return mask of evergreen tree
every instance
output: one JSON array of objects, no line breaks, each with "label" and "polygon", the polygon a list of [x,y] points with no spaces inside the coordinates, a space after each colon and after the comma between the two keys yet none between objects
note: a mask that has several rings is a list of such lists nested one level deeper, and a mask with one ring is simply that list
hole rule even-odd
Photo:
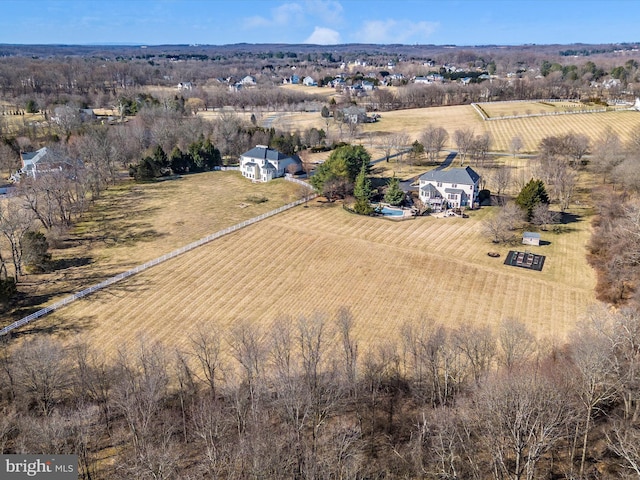
[{"label": "evergreen tree", "polygon": [[180,174],[185,173],[189,171],[189,164],[186,154],[185,156],[177,145],[172,151],[169,157],[169,161],[171,169],[175,174]]},{"label": "evergreen tree", "polygon": [[404,193],[400,187],[400,182],[398,178],[394,175],[390,180],[388,184],[387,189],[384,196],[384,201],[389,204],[395,206],[401,205],[405,197]]},{"label": "evergreen tree", "polygon": [[531,179],[523,188],[516,198],[515,203],[526,212],[527,221],[531,221],[535,207],[540,204],[549,204],[549,198],[542,180],[537,180]]},{"label": "evergreen tree", "polygon": [[213,167],[222,165],[222,158],[219,150],[211,143],[210,138],[207,138],[202,145],[201,152],[201,156],[203,160],[203,166],[205,170],[213,170]]},{"label": "evergreen tree", "polygon": [[48,242],[44,234],[40,232],[30,231],[25,233],[22,242],[22,260],[27,270],[34,272],[42,272],[47,270],[52,255],[48,252],[49,246]]},{"label": "evergreen tree", "polygon": [[421,159],[424,155],[425,150],[423,145],[417,140],[416,140],[411,144],[410,157],[412,158],[414,162],[416,162]]},{"label": "evergreen tree", "polygon": [[355,181],[354,194],[356,201],[353,208],[356,213],[364,215],[370,215],[374,210],[371,205],[370,200],[372,193],[371,181],[367,174],[367,165],[363,163],[360,171]]},{"label": "evergreen tree", "polygon": [[369,169],[370,155],[362,146],[343,145],[335,149],[330,155],[327,160],[318,167],[310,180],[311,184],[318,193],[323,194],[324,188],[324,184],[329,181],[338,180],[343,180],[347,183],[352,185],[361,169],[364,167],[368,173]]},{"label": "evergreen tree", "polygon": [[36,113],[39,111],[39,107],[36,101],[32,99],[27,100],[26,108],[26,112],[29,113]]}]

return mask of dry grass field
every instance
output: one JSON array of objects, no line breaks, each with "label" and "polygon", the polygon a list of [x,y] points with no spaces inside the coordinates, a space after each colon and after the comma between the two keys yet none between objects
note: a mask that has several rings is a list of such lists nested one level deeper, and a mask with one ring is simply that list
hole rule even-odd
[{"label": "dry grass field", "polygon": [[[489,117],[499,117],[515,115],[523,115],[562,112],[570,112],[584,110],[595,110],[602,109],[603,105],[591,104],[586,104],[575,101],[563,101],[555,102],[534,101],[530,102],[490,102],[478,104]],[[624,107],[615,107],[619,109]]]},{"label": "dry grass field", "polygon": [[340,306],[348,306],[355,316],[359,341],[365,346],[395,337],[403,323],[434,322],[454,326],[494,324],[505,317],[519,317],[540,337],[562,338],[581,316],[593,299],[594,275],[586,263],[584,247],[589,235],[588,222],[568,224],[564,233],[543,233],[549,245],[529,249],[547,256],[544,271],[536,272],[506,266],[502,263],[508,249],[500,246],[502,258],[489,258],[486,253],[497,248],[481,235],[481,219],[493,213],[489,207],[473,213],[470,219],[441,219],[425,217],[399,223],[380,218],[359,217],[346,212],[338,206],[314,202],[309,208],[299,207],[220,239],[81,301],[39,321],[38,327],[49,328],[71,338],[81,334],[108,353],[143,336],[147,339],[163,341],[172,346],[184,346],[195,325],[211,320],[225,327],[242,320],[267,327],[279,317],[323,312],[331,316]]},{"label": "dry grass field", "polygon": [[[97,202],[85,220],[79,223],[59,249],[53,250],[53,259],[60,267],[54,273],[27,277],[32,294],[40,296],[43,303],[48,303],[97,283],[111,276],[163,255],[207,235],[279,207],[298,198],[299,186],[280,179],[266,184],[253,184],[242,178],[239,172],[209,172],[156,183],[140,184],[127,183],[107,191]],[[267,200],[256,204],[258,199]]]},{"label": "dry grass field", "polygon": [[[470,128],[475,134],[490,133],[493,140],[492,150],[497,151],[508,152],[511,139],[517,135],[522,138],[524,145],[522,153],[535,152],[540,141],[547,136],[569,133],[584,134],[594,141],[609,126],[620,135],[623,141],[627,140],[631,131],[640,127],[640,111],[615,111],[599,113],[590,113],[489,121],[484,122],[470,105],[463,106],[440,107],[382,112],[379,122],[362,125],[356,141],[367,145],[371,142],[375,143],[381,136],[393,133],[403,132],[409,135],[411,141],[418,139],[427,125],[441,126],[447,130],[449,138],[446,148],[456,149],[453,137],[455,131],[462,128]],[[297,129],[301,131],[313,127],[326,129],[325,120],[316,112],[301,112],[297,113],[261,113],[263,119],[269,117],[271,126],[277,129]],[[329,127],[330,133],[337,131],[338,125],[332,122]],[[218,114],[211,111],[212,116]]]},{"label": "dry grass field", "polygon": [[485,122],[485,127],[492,136],[495,150],[507,151],[510,140],[515,135],[519,135],[523,140],[525,146],[523,150],[531,152],[535,151],[541,139],[550,135],[557,135],[569,133],[584,134],[593,140],[598,138],[604,131],[608,127],[612,128],[625,142],[629,137],[630,132],[640,127],[640,112],[634,111],[613,111],[613,112],[578,114],[543,117],[532,117],[520,119],[513,119]]}]

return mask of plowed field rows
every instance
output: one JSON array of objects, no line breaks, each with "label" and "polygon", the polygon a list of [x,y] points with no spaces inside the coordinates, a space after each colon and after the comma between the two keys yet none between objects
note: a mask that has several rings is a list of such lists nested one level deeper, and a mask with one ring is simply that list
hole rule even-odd
[{"label": "plowed field rows", "polygon": [[[471,105],[439,107],[382,112],[379,122],[361,125],[361,140],[376,143],[377,135],[401,132],[407,133],[412,141],[419,138],[428,124],[443,127],[449,133],[449,139],[445,148],[456,149],[454,134],[457,129],[470,128],[477,135],[488,131],[492,137],[492,150],[508,152],[511,139],[517,135],[523,139],[524,146],[521,152],[535,152],[543,137],[571,132],[586,135],[594,141],[608,125],[620,135],[623,141],[627,140],[630,132],[640,125],[640,111],[617,111],[598,113],[577,114],[483,121]],[[324,121],[318,112],[280,114],[274,119],[273,126],[277,128],[291,128],[304,129],[313,127],[326,128]],[[513,104],[485,104],[498,111],[510,109],[507,114],[513,114]],[[332,123],[330,130],[335,133],[338,127]],[[520,115],[526,112],[518,107]],[[559,110],[547,106],[552,111]],[[531,113],[540,113],[532,109]]]},{"label": "plowed field rows", "polygon": [[640,112],[634,111],[615,111],[613,112],[561,115],[544,117],[531,117],[519,119],[513,119],[490,121],[485,122],[484,126],[492,136],[494,150],[503,151],[508,151],[510,141],[515,135],[519,135],[524,143],[523,151],[536,151],[540,140],[546,136],[563,134],[572,132],[585,135],[593,140],[599,137],[606,128],[610,127],[619,134],[623,141],[627,140],[631,131],[640,126]]},{"label": "plowed field rows", "polygon": [[558,102],[530,101],[532,102],[491,102],[478,104],[488,116],[493,118],[505,116],[516,115],[534,114],[560,112],[568,112],[580,110],[593,110],[602,109],[603,105],[587,104],[583,104],[579,102],[566,101]]},{"label": "plowed field rows", "polygon": [[586,222],[576,223],[568,234],[544,234],[551,244],[544,247],[529,247],[533,251],[547,255],[544,271],[535,272],[502,265],[506,248],[501,259],[490,258],[485,253],[496,249],[481,236],[479,219],[492,213],[489,208],[473,213],[470,219],[439,219],[428,217],[402,222],[351,215],[339,208],[315,203],[308,208],[299,207],[220,239],[74,304],[41,321],[41,326],[55,325],[62,331],[70,329],[88,337],[97,347],[109,352],[142,336],[176,346],[184,345],[195,324],[212,320],[228,326],[240,321],[249,321],[268,327],[279,317],[322,312],[332,315],[340,306],[348,306],[356,318],[358,339],[365,344],[396,336],[402,323],[428,320],[449,325],[492,324],[508,316],[522,318],[538,336],[562,336],[571,328],[592,300],[594,276],[584,259],[584,245],[588,237]]}]

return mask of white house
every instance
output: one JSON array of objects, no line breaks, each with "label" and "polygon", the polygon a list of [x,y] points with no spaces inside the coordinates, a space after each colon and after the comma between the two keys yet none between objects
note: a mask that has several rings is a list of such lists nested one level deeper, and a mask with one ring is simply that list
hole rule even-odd
[{"label": "white house", "polygon": [[252,75],[248,75],[241,79],[239,83],[240,83],[244,86],[252,86],[256,85],[256,81],[255,77],[251,76]]},{"label": "white house", "polygon": [[289,156],[263,145],[258,145],[240,156],[240,170],[243,176],[254,181],[262,182],[266,182],[278,177],[284,176],[290,169],[290,165],[296,165],[296,171],[301,170],[302,164],[301,160],[296,156]]},{"label": "white house", "polygon": [[479,185],[480,175],[468,166],[464,168],[454,168],[446,170],[432,170],[422,175],[419,180],[419,198],[425,205],[429,205],[434,211],[440,211],[447,208],[472,207],[478,202]]},{"label": "white house", "polygon": [[79,160],[74,162],[73,160],[62,156],[56,151],[44,147],[34,152],[21,152],[22,168],[11,175],[11,179],[15,182],[19,182],[23,175],[34,178],[47,174],[53,174],[61,172],[68,172],[67,175],[75,176],[77,168],[82,168],[84,164]]},{"label": "white house", "polygon": [[306,86],[317,86],[317,82],[311,77],[310,76],[306,76],[303,80],[303,85]]}]

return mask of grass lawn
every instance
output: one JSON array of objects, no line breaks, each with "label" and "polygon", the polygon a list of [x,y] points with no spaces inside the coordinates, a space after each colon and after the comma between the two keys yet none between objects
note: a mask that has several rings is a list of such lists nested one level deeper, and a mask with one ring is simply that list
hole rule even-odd
[{"label": "grass lawn", "polygon": [[[588,220],[576,209],[575,223],[567,224],[562,233],[542,233],[548,245],[528,249],[547,256],[544,271],[536,272],[502,265],[510,246],[493,246],[481,233],[481,219],[493,214],[492,207],[472,212],[469,219],[424,217],[402,222],[351,215],[338,206],[315,201],[309,208],[299,207],[222,238],[74,304],[36,323],[34,330],[49,329],[71,339],[80,334],[108,353],[141,337],[183,347],[196,324],[213,321],[227,327],[241,320],[269,327],[278,317],[323,312],[332,316],[340,306],[348,306],[355,316],[357,336],[363,347],[395,337],[404,323],[431,322],[454,326],[495,324],[507,316],[521,318],[539,337],[563,338],[593,301],[594,273],[585,261],[585,245],[589,236]],[[497,259],[487,256],[488,251],[499,251],[503,256]]]},{"label": "grass lawn", "polygon": [[[70,233],[59,249],[52,251],[54,261],[60,268],[50,274],[26,277],[28,293],[38,297],[40,306],[99,282],[113,275],[155,258],[219,230],[274,209],[298,198],[299,186],[284,180],[255,184],[243,178],[239,172],[209,172],[200,174],[188,175],[178,179],[144,184],[127,183],[108,190],[81,222]],[[35,309],[14,312],[14,319]]]}]

